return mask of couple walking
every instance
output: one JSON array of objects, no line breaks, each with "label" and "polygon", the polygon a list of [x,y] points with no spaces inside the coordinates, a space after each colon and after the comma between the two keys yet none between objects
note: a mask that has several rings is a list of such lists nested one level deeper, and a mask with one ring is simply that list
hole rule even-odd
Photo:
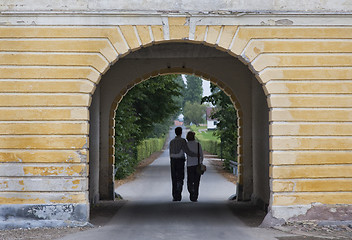
[{"label": "couple walking", "polygon": [[183,138],[181,137],[182,133],[182,128],[178,126],[175,130],[176,137],[170,141],[169,147],[169,151],[171,163],[171,168],[172,190],[173,201],[181,201],[182,197],[182,193],[184,178],[184,165],[186,160],[185,153],[187,154],[187,188],[190,195],[190,199],[192,202],[196,202],[198,198],[199,191],[199,187],[200,179],[201,175],[197,173],[198,156],[201,164],[203,161],[203,154],[201,146],[195,139],[195,133],[191,131],[187,133],[186,140],[187,138],[188,142]]}]

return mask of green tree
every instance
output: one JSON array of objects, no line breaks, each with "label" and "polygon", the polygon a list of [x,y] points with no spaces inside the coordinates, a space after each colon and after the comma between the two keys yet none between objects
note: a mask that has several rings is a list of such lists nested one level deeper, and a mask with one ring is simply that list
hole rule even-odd
[{"label": "green tree", "polygon": [[186,102],[196,103],[200,104],[201,102],[203,92],[202,83],[202,79],[196,76],[190,75],[186,75],[187,83],[187,85],[184,90],[183,95],[184,99],[183,100],[183,107],[184,107]]},{"label": "green tree", "polygon": [[128,97],[124,97],[118,107],[115,113],[115,167],[117,170],[116,176],[119,180],[127,176],[134,171],[134,167],[135,167],[137,163],[136,152],[136,145],[138,145],[136,141],[139,138],[141,131],[139,127],[136,123],[138,116],[133,106],[134,101],[133,98],[134,93],[129,91]]},{"label": "green tree", "polygon": [[136,122],[140,127],[142,131],[142,138],[145,138],[153,131],[155,123],[162,123],[168,118],[178,112],[180,108],[174,100],[174,97],[180,96],[181,87],[178,83],[174,81],[177,75],[166,75],[152,78],[134,87],[134,88],[130,90],[136,93],[134,97],[135,98],[133,106],[137,113],[139,117]]},{"label": "green tree", "polygon": [[193,103],[192,103],[188,101],[188,102],[185,103],[184,110],[183,109],[184,119],[185,123],[188,124],[192,123],[198,125],[205,122],[205,120],[206,106],[195,102]]},{"label": "green tree", "polygon": [[[129,91],[123,98],[115,112],[115,163],[117,170],[116,178],[124,178],[134,171],[135,167],[138,163],[136,154],[138,144],[149,136],[161,135],[167,133],[170,122],[170,118],[178,111],[180,111],[180,104],[173,100],[181,95],[182,86],[174,80],[178,75],[167,75],[152,78],[137,85]],[[155,131],[165,131],[161,133]]]},{"label": "green tree", "polygon": [[230,168],[229,163],[230,160],[237,161],[237,132],[238,128],[237,123],[237,112],[233,104],[228,96],[215,85],[211,83],[211,95],[203,98],[201,102],[208,102],[212,103],[215,107],[211,117],[218,120],[217,128],[213,134],[218,135],[222,142],[223,156],[225,160],[224,163],[226,168]]}]

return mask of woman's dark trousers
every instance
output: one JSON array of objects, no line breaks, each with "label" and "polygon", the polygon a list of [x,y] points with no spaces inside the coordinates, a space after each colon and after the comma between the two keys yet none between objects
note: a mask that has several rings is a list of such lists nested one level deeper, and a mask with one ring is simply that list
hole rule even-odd
[{"label": "woman's dark trousers", "polygon": [[190,195],[190,200],[193,201],[197,201],[199,193],[200,176],[197,172],[196,170],[197,166],[190,166],[188,167],[187,168],[187,185],[188,191]]}]

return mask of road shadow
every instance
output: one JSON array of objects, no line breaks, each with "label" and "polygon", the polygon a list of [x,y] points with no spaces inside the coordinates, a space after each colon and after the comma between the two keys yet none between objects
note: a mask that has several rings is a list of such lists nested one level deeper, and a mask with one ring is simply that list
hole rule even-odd
[{"label": "road shadow", "polygon": [[[118,201],[104,201],[100,202],[91,208],[91,214],[90,223],[96,226],[102,226],[107,225],[115,218],[123,217],[125,221],[132,221],[135,223],[146,224],[159,224],[163,222],[174,223],[193,224],[196,222],[206,225],[223,225],[224,222],[245,227],[258,227],[265,217],[266,213],[249,202],[223,201],[205,202],[153,202],[131,201],[120,200]],[[119,221],[115,219],[114,224]]]},{"label": "road shadow", "polygon": [[258,227],[263,221],[267,213],[266,211],[250,202],[249,202],[228,201],[227,203],[229,208],[233,215],[240,219],[246,226],[251,227]]},{"label": "road shadow", "polygon": [[90,223],[95,226],[103,226],[110,222],[111,220],[126,203],[127,201],[123,200],[119,200],[117,201],[99,201],[97,204],[91,205],[90,210]]}]

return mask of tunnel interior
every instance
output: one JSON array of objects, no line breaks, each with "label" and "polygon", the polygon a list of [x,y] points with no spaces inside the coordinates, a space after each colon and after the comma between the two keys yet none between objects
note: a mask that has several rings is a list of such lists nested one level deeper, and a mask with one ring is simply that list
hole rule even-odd
[{"label": "tunnel interior", "polygon": [[249,67],[236,57],[214,47],[188,42],[170,42],[145,47],[130,53],[115,62],[102,77],[93,95],[90,109],[89,157],[90,161],[89,184],[89,193],[90,203],[94,204],[101,200],[114,200],[113,154],[112,135],[113,121],[113,113],[124,94],[136,84],[151,77],[161,74],[174,74],[179,73],[196,75],[212,82],[224,90],[233,101],[238,112],[239,122],[238,158],[239,162],[239,182],[237,188],[237,199],[243,201],[251,201],[262,206],[270,206],[269,161],[269,110],[265,93],[262,86],[251,71]]}]

